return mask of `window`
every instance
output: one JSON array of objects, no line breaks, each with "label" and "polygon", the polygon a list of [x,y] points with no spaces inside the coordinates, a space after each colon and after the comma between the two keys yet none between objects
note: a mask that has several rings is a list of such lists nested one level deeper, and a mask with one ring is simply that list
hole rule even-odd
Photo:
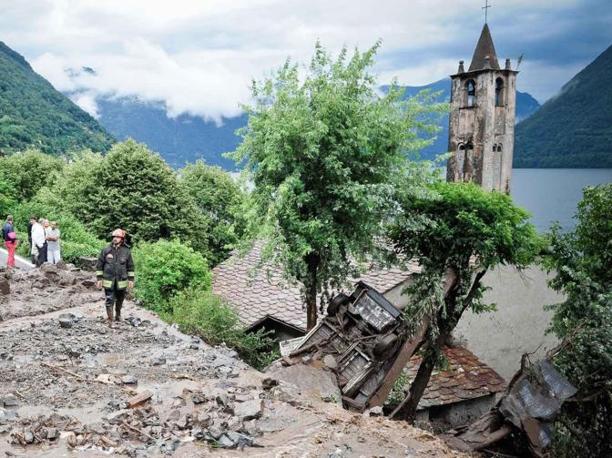
[{"label": "window", "polygon": [[502,78],[497,78],[496,80],[495,91],[495,106],[499,107],[504,106],[504,82]]},{"label": "window", "polygon": [[476,96],[476,88],[475,81],[471,79],[469,80],[468,80],[466,84],[467,100],[467,107],[471,107],[475,106]]}]

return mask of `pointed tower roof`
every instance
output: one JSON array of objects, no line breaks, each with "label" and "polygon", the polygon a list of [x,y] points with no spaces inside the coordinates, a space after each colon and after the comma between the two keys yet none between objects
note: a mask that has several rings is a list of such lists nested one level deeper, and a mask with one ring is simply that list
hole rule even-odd
[{"label": "pointed tower roof", "polygon": [[[472,60],[468,71],[476,71],[486,69],[500,69],[490,31],[488,25],[485,23],[472,58]],[[488,57],[488,67],[486,63]]]}]

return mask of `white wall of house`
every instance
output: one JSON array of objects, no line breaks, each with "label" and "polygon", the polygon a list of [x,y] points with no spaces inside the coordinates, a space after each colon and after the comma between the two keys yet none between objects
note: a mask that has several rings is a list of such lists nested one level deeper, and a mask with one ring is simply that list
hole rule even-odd
[{"label": "white wall of house", "polygon": [[558,303],[563,300],[563,296],[550,289],[547,285],[549,275],[538,267],[533,266],[521,272],[514,268],[504,266],[488,273],[484,278],[484,283],[492,289],[485,293],[484,300],[498,305],[496,311],[476,315],[470,312],[465,313],[455,331],[454,336],[464,342],[466,347],[508,381],[520,367],[521,356],[525,353],[534,353],[533,359],[543,358],[547,351],[557,345],[558,341],[553,335],[546,334],[553,312],[544,310],[545,305]]}]

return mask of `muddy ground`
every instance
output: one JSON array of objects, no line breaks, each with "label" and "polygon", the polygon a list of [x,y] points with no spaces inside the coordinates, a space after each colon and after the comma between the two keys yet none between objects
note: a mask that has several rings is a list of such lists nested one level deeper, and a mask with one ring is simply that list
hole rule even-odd
[{"label": "muddy ground", "polygon": [[101,292],[94,289],[92,273],[48,267],[15,274],[5,283],[0,276],[0,288],[5,294],[0,297],[0,425],[0,452],[8,456],[99,456],[118,455],[138,457],[161,456],[266,456],[289,457],[425,456],[430,457],[464,456],[451,450],[433,435],[400,422],[346,411],[333,402],[254,370],[241,361],[232,350],[222,347],[210,347],[198,338],[185,335],[129,301],[124,307],[123,320],[110,330],[102,318],[104,306]]}]

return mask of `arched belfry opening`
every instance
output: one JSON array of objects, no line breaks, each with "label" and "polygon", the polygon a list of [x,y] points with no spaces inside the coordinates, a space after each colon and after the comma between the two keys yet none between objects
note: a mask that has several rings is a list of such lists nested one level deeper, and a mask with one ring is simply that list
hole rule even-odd
[{"label": "arched belfry opening", "polygon": [[466,82],[465,86],[466,96],[466,100],[465,105],[468,107],[474,107],[476,104],[476,84],[474,80],[470,79]]},{"label": "arched belfry opening", "polygon": [[495,82],[495,105],[496,107],[500,107],[504,106],[504,82],[502,78],[498,77]]}]

